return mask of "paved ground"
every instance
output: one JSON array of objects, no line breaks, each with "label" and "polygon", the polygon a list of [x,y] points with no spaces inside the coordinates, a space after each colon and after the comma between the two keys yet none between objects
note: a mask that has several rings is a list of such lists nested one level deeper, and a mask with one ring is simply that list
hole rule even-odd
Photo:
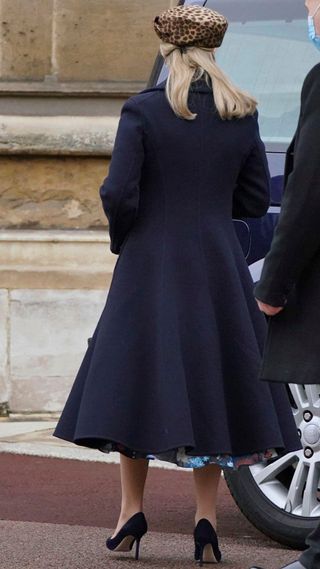
[{"label": "paved ground", "polygon": [[[0,569],[98,569],[107,567],[124,568],[136,566],[130,555],[108,554],[103,543],[114,524],[117,514],[120,494],[119,483],[119,465],[104,461],[116,460],[116,455],[105,457],[99,453],[96,460],[83,460],[83,451],[51,440],[51,430],[44,429],[41,423],[37,425],[0,424]],[[176,469],[172,470],[155,467],[150,470],[147,483],[145,512],[149,522],[149,531],[141,546],[141,561],[137,566],[145,566],[149,568],[180,567],[193,567],[192,525],[194,504],[191,473]],[[274,543],[252,527],[242,515],[232,501],[224,481],[222,480],[218,510],[220,543],[224,556],[222,567],[229,569],[247,569],[253,561],[268,569],[275,569],[296,558],[297,554]],[[52,457],[61,454],[67,455],[69,450],[78,454],[78,460]]]}]

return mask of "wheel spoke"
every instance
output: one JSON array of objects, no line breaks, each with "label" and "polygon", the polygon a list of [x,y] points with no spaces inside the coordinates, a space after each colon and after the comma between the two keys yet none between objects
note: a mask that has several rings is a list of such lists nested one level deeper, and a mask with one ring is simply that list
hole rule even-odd
[{"label": "wheel spoke", "polygon": [[305,409],[308,405],[308,401],[305,390],[304,386],[299,384],[289,384],[289,387],[293,398],[298,410],[300,410]]},{"label": "wheel spoke", "polygon": [[319,483],[319,469],[314,461],[312,462],[309,467],[302,505],[302,516],[308,517],[312,515],[313,510],[319,505],[317,501],[317,491]]},{"label": "wheel spoke", "polygon": [[290,485],[284,510],[291,513],[299,506],[301,506],[303,499],[303,492],[308,473],[308,466],[301,459],[296,466],[295,472]]},{"label": "wheel spoke", "polygon": [[253,475],[255,480],[257,484],[261,484],[273,480],[279,473],[287,468],[296,462],[298,462],[298,458],[296,452],[291,452],[280,458],[271,463],[260,471]]},{"label": "wheel spoke", "polygon": [[311,407],[314,407],[318,409],[320,406],[320,385],[318,384],[314,384],[310,385],[305,385],[305,390],[308,401]]}]

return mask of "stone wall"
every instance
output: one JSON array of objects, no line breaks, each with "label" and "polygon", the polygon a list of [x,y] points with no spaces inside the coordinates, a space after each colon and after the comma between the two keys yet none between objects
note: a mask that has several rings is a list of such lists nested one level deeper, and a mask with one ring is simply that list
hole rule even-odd
[{"label": "stone wall", "polygon": [[0,0],[0,417],[8,409],[14,413],[57,412],[61,410],[104,304],[112,277],[116,256],[110,253],[106,220],[102,211],[98,192],[101,182],[107,174],[121,107],[127,98],[145,87],[158,49],[158,42],[151,23],[155,15],[176,1],[166,0]]},{"label": "stone wall", "polygon": [[158,40],[154,32],[152,22],[156,14],[170,5],[170,0],[0,0],[0,218],[0,229],[34,228],[83,229],[98,228],[106,224],[101,207],[98,192],[100,184],[107,173],[121,107],[128,96],[144,88],[150,74],[158,49]]},{"label": "stone wall", "polygon": [[29,117],[3,116],[0,125],[0,185],[1,191],[0,214],[0,228],[36,228],[40,229],[47,228],[85,229],[98,228],[106,224],[99,197],[99,187],[107,174],[119,117]]},{"label": "stone wall", "polygon": [[79,229],[101,228],[107,223],[101,206],[98,189],[108,170],[109,160],[98,157],[57,157],[23,156],[18,158],[14,156],[0,156],[0,183],[1,189],[0,224],[1,228],[48,229],[52,228]]},{"label": "stone wall", "polygon": [[[87,340],[92,333],[105,301],[106,293],[102,291],[73,290],[69,291],[53,290],[13,290],[9,292],[0,290],[0,305],[7,313],[6,327],[0,326],[0,338],[5,340],[9,350],[0,355],[0,394],[5,402],[9,400],[11,412],[57,412],[61,410],[87,347]],[[78,320],[81,313],[81,324]]]},{"label": "stone wall", "polygon": [[118,82],[139,81],[146,83],[158,44],[152,25],[153,19],[158,12],[169,6],[169,0],[0,0],[1,26],[1,80],[20,81],[28,80],[41,81],[52,79],[59,81],[103,81]]},{"label": "stone wall", "polygon": [[0,235],[0,416],[7,413],[7,408],[12,413],[58,413],[63,406],[87,347],[87,340],[93,333],[105,303],[117,257],[110,252],[110,245],[106,231],[44,230],[1,230]]}]

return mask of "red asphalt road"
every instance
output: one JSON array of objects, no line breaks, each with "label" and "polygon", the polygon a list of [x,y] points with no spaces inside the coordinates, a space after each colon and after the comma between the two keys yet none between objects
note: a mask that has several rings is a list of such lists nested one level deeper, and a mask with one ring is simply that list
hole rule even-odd
[{"label": "red asphalt road", "polygon": [[[120,500],[119,465],[108,464],[5,454],[0,454],[0,519],[5,520],[40,522],[112,528],[116,521]],[[145,502],[145,511],[151,530],[160,532],[190,534],[193,529],[194,504],[192,474],[187,472],[150,468],[146,487]],[[250,536],[269,541],[248,522],[235,505],[223,480],[220,487],[218,512],[219,522],[219,534],[228,537]]]}]

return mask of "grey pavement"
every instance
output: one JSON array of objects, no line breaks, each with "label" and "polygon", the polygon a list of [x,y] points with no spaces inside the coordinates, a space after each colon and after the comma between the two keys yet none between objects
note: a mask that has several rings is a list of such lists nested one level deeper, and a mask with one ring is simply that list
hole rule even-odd
[{"label": "grey pavement", "polygon": [[[2,569],[103,569],[107,567],[117,567],[122,568],[147,566],[148,568],[185,567],[194,567],[192,537],[180,534],[149,532],[141,543],[141,559],[137,564],[133,559],[131,553],[121,555],[107,552],[104,543],[106,536],[112,531],[101,528],[22,522],[0,521],[1,546],[0,555],[0,565]],[[221,567],[225,567],[229,569],[248,569],[250,563],[259,563],[267,569],[274,569],[295,559],[296,555],[280,549],[276,546],[271,548],[269,543],[262,544],[260,540],[229,538],[222,538],[220,542],[224,557]]]}]

